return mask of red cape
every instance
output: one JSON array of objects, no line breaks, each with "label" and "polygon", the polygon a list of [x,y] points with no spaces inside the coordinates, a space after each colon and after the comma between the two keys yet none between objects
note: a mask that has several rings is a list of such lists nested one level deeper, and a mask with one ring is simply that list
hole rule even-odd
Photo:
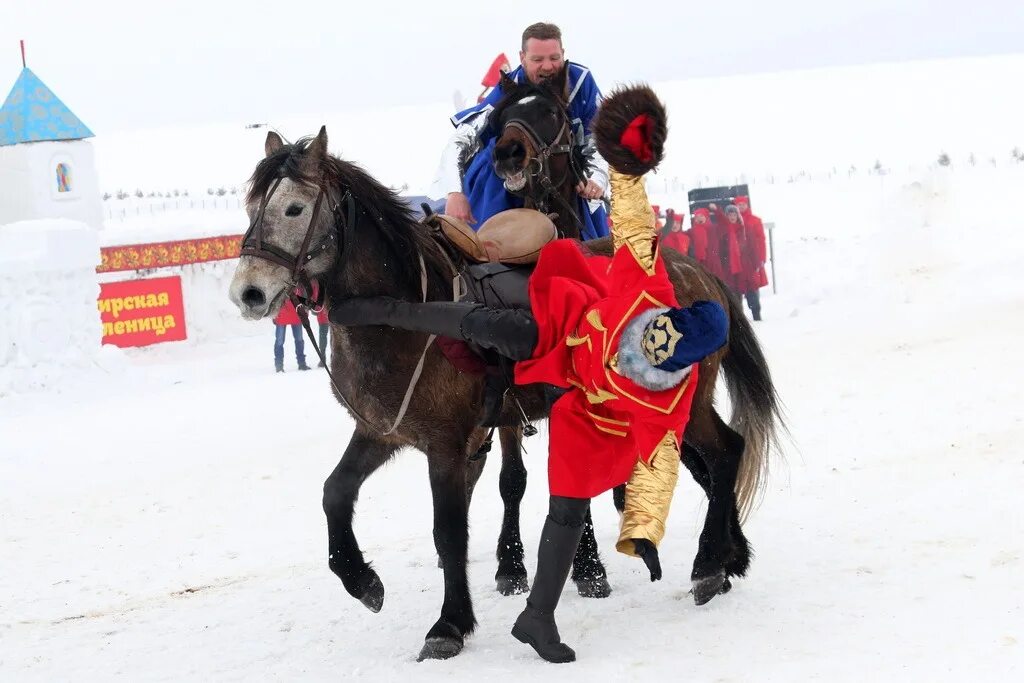
[{"label": "red cape", "polygon": [[540,382],[573,388],[555,403],[551,416],[549,448],[549,490],[554,495],[590,498],[627,481],[638,459],[648,460],[667,433],[673,432],[681,440],[697,384],[697,365],[692,366],[690,376],[680,385],[666,391],[650,391],[615,372],[616,358],[622,330],[635,317],[647,309],[678,306],[674,290],[661,259],[656,259],[654,274],[644,271],[628,249],[621,249],[614,258],[584,255],[578,242],[562,239],[545,247],[530,282],[531,308],[538,324],[538,341],[533,358],[516,364],[515,377],[518,385]]}]

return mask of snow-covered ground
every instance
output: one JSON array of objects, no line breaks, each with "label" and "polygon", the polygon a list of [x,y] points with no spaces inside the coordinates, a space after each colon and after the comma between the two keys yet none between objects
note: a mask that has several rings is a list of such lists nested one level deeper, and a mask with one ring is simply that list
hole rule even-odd
[{"label": "snow-covered ground", "polygon": [[[793,440],[775,463],[764,502],[745,527],[758,553],[749,578],[700,609],[687,594],[689,573],[705,505],[692,481],[681,482],[663,549],[665,580],[651,585],[638,561],[613,553],[617,517],[607,496],[594,502],[595,521],[615,592],[606,600],[584,600],[568,586],[558,616],[562,636],[578,650],[579,662],[553,669],[507,633],[525,598],[500,596],[493,590],[494,550],[501,514],[496,461],[487,466],[471,508],[470,577],[479,625],[460,657],[444,662],[415,663],[422,638],[440,610],[442,585],[431,538],[430,498],[423,455],[407,451],[363,486],[355,530],[387,589],[384,611],[373,615],[348,595],[328,568],[320,486],[342,452],[353,424],[332,399],[322,372],[296,373],[288,341],[286,374],[272,374],[271,332],[221,343],[168,345],[135,351],[47,392],[0,398],[0,681],[111,680],[457,680],[518,681],[557,675],[562,680],[674,680],[711,681],[1012,680],[1024,674],[1024,531],[1019,510],[1024,473],[1020,340],[1024,335],[1023,225],[1019,213],[1006,206],[1024,181],[1019,169],[977,168],[899,178],[752,188],[756,209],[775,222],[780,294],[764,296],[765,321],[757,326],[788,414]],[[526,443],[532,477],[523,506],[523,531],[531,577],[545,499],[543,432]]]}]

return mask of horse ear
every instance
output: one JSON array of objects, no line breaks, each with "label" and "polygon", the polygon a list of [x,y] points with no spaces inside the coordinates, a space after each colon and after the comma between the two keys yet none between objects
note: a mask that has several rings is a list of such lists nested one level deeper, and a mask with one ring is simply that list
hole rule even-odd
[{"label": "horse ear", "polygon": [[328,142],[326,126],[322,126],[318,134],[309,147],[307,152],[310,157],[319,161],[326,159],[328,147]]},{"label": "horse ear", "polygon": [[517,84],[506,72],[500,72],[500,79],[499,86],[503,94],[507,94],[513,91]]},{"label": "horse ear", "polygon": [[265,143],[265,151],[267,158],[282,148],[284,144],[282,138],[275,131],[269,131]]}]

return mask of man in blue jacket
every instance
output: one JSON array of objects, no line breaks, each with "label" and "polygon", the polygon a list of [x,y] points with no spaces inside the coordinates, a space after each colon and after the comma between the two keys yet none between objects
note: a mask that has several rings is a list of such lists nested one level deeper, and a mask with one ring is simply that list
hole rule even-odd
[{"label": "man in blue jacket", "polygon": [[[578,184],[578,211],[583,223],[582,238],[589,239],[608,235],[607,215],[602,199],[608,187],[608,165],[598,154],[591,139],[590,125],[601,99],[601,93],[590,71],[586,67],[565,60],[560,28],[552,24],[538,23],[527,27],[522,36],[521,65],[508,75],[515,82],[526,80],[538,84],[566,69],[569,94],[569,118],[576,140],[593,153],[589,180]],[[455,114],[451,120],[456,129],[444,151],[434,188],[434,197],[446,199],[445,212],[478,227],[488,218],[503,210],[522,206],[522,200],[503,189],[503,181],[493,170],[492,155],[497,136],[487,127],[487,118],[504,94],[498,86],[479,104]],[[459,168],[459,159],[473,156],[464,170]]]}]

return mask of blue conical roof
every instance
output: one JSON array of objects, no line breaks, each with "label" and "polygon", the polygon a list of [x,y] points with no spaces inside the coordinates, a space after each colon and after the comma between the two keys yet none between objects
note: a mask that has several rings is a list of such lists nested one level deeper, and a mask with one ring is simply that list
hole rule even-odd
[{"label": "blue conical roof", "polygon": [[92,137],[93,133],[67,107],[27,66],[22,71],[13,88],[0,109],[0,147],[26,142],[72,140]]}]

